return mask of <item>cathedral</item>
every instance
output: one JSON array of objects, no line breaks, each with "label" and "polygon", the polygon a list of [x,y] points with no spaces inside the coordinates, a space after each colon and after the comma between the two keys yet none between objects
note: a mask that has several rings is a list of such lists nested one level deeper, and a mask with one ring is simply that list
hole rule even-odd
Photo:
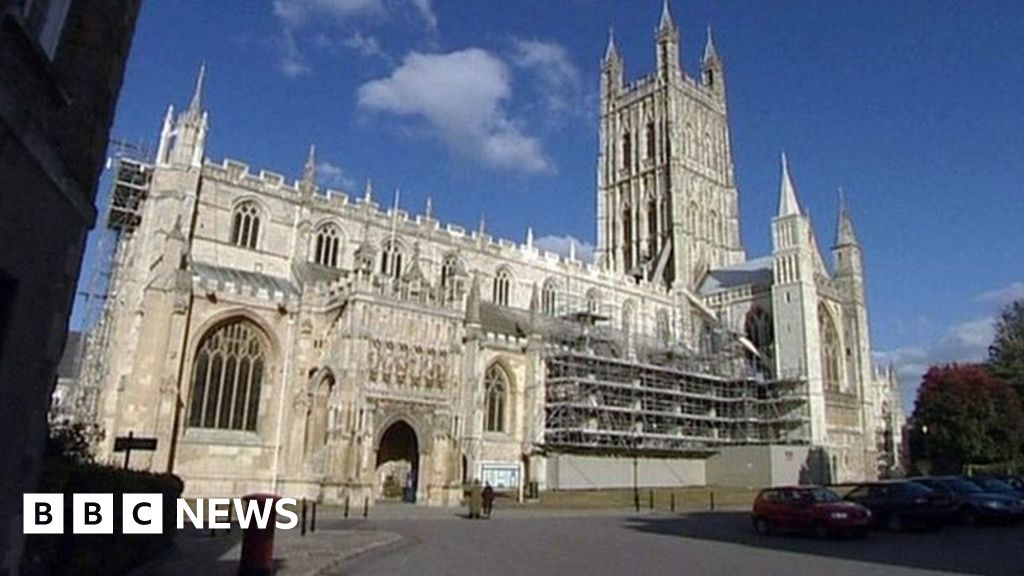
[{"label": "cathedral", "polygon": [[298,180],[229,159],[207,159],[208,113],[204,108],[202,71],[189,105],[178,114],[168,108],[155,159],[119,161],[108,224],[119,236],[107,309],[90,339],[92,369],[85,375],[98,387],[97,419],[104,432],[100,458],[120,462],[113,439],[126,436],[157,438],[157,450],[132,454],[131,467],[176,473],[186,481],[186,496],[226,496],[266,490],[335,502],[397,498],[434,505],[457,505],[466,482],[479,479],[522,497],[557,489],[718,484],[752,486],[787,483],[852,481],[885,476],[896,468],[902,415],[894,376],[872,365],[862,248],[841,199],[830,261],[825,259],[783,156],[777,216],[771,221],[772,253],[751,259],[741,245],[739,195],[732,162],[724,64],[709,31],[698,74],[689,75],[680,62],[679,30],[666,2],[655,33],[656,72],[629,82],[613,38],[602,60],[595,261],[539,250],[529,230],[521,243],[436,220],[428,205],[419,215],[381,204],[370,183],[359,193],[318,187],[314,148]]}]

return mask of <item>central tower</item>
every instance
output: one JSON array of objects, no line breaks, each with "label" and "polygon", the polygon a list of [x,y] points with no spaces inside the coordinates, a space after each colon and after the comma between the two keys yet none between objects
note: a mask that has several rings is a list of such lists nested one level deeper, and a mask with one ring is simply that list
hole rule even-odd
[{"label": "central tower", "polygon": [[695,288],[709,269],[743,262],[745,255],[739,237],[738,197],[731,154],[723,64],[715,48],[709,27],[699,80],[686,75],[680,63],[680,36],[666,0],[655,32],[657,72],[625,84],[624,63],[611,35],[602,64],[600,146],[598,169],[598,237],[597,263],[605,269],[673,288]]}]

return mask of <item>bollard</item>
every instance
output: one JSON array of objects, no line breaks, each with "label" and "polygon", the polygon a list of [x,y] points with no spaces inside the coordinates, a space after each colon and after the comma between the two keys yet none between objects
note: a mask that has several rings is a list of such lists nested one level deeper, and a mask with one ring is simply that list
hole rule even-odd
[{"label": "bollard", "polygon": [[710,490],[709,495],[709,502],[710,510],[713,511],[715,510],[715,499],[714,492]]},{"label": "bollard", "polygon": [[[252,522],[243,532],[241,556],[239,563],[238,576],[271,576],[274,569],[273,551],[275,522],[273,513],[265,528],[260,528]],[[278,496],[271,494],[252,494],[244,496],[244,500],[256,501],[259,506],[268,506],[273,507]],[[268,500],[270,504],[263,504]]]},{"label": "bollard", "polygon": [[316,523],[317,503],[315,500],[312,504],[312,515],[311,519],[310,532],[315,532],[316,528]]},{"label": "bollard", "polygon": [[364,497],[363,518],[368,518],[368,497]]},{"label": "bollard", "polygon": [[670,496],[670,511],[672,512],[676,512],[675,494],[673,491]]},{"label": "bollard", "polygon": [[347,494],[344,503],[344,518],[348,518],[349,516],[350,498]]},{"label": "bollard", "polygon": [[305,536],[307,527],[307,500],[303,497],[301,508],[301,523],[300,536]]},{"label": "bollard", "polygon": [[653,510],[654,508],[654,494],[653,490],[649,490],[649,509]]}]

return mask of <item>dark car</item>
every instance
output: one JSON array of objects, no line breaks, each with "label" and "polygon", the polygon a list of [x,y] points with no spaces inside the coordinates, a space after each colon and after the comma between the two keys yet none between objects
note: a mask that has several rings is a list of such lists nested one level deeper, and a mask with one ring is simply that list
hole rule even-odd
[{"label": "dark car", "polygon": [[960,477],[945,476],[941,477],[933,477],[915,478],[914,481],[939,493],[947,495],[952,499],[958,519],[964,524],[975,525],[986,522],[1011,521],[1024,517],[1024,503],[1017,497],[987,492],[974,483]]},{"label": "dark car", "polygon": [[1024,492],[1024,477],[1013,475],[1004,475],[1000,476],[996,477],[1016,490]]},{"label": "dark car", "polygon": [[923,485],[906,481],[884,481],[858,484],[845,498],[849,501],[862,505],[871,511],[874,525],[888,528],[894,532],[910,528],[940,528],[949,509],[949,500],[938,495]]},{"label": "dark car", "polygon": [[989,476],[974,476],[970,477],[965,477],[965,480],[970,481],[986,492],[1005,495],[1016,498],[1019,500],[1024,500],[1024,490],[1014,487],[1007,482],[997,477]]},{"label": "dark car", "polygon": [[817,486],[796,486],[764,489],[755,498],[752,516],[755,530],[762,535],[777,532],[801,532],[810,533],[820,538],[843,534],[861,535],[866,532],[871,520],[871,514],[869,510],[855,503],[843,501],[836,493],[826,488]]}]

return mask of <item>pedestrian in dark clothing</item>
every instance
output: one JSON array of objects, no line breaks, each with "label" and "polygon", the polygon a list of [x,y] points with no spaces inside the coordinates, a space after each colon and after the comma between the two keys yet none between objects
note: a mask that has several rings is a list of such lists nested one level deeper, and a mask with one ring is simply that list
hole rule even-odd
[{"label": "pedestrian in dark clothing", "polygon": [[491,517],[495,495],[494,490],[488,482],[483,489],[482,493],[483,507],[484,514],[487,518]]}]

